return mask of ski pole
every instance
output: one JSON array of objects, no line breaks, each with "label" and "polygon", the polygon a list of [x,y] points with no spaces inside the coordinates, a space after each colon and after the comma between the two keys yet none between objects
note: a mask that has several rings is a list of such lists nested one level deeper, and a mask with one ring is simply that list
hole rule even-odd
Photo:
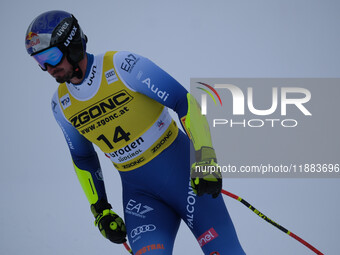
[{"label": "ski pole", "polygon": [[129,253],[133,255],[132,249],[130,247],[127,243],[128,242],[124,242],[123,244],[125,248]]},{"label": "ski pole", "polygon": [[319,255],[324,255],[323,253],[318,250],[313,246],[301,238],[285,228],[272,220],[259,211],[254,207],[246,201],[240,197],[234,194],[222,189],[222,193],[236,200],[237,200],[247,207],[256,214],[260,217],[266,221],[279,229],[290,236],[298,241],[307,247],[314,252]]}]

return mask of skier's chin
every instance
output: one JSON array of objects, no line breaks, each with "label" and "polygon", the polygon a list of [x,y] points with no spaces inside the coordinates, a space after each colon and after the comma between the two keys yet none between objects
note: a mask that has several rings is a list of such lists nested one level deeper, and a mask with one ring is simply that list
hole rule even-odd
[{"label": "skier's chin", "polygon": [[55,77],[55,80],[59,83],[63,83],[68,82],[70,81],[72,77],[72,73],[71,72],[61,77]]},{"label": "skier's chin", "polygon": [[61,83],[63,83],[67,81],[64,77],[57,77],[59,78],[55,78],[56,82]]}]

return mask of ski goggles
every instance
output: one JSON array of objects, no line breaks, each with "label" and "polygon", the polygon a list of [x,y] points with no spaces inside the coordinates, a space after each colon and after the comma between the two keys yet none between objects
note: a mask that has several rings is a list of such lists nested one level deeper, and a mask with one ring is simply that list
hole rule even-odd
[{"label": "ski goggles", "polygon": [[64,53],[57,47],[52,47],[45,50],[34,55],[33,54],[34,59],[38,62],[39,66],[45,71],[47,70],[47,64],[53,67],[57,66],[62,61]]}]

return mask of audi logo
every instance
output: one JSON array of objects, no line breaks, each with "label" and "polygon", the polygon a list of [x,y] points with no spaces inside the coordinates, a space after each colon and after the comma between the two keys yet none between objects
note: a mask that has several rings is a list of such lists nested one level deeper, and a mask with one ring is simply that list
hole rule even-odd
[{"label": "audi logo", "polygon": [[140,226],[132,230],[130,234],[131,238],[137,237],[136,236],[146,232],[150,232],[156,230],[156,226],[152,224],[148,224],[150,225],[146,225]]}]

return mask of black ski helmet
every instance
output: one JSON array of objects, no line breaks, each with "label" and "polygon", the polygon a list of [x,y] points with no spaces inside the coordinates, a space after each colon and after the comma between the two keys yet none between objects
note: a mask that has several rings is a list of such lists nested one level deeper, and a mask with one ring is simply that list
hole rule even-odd
[{"label": "black ski helmet", "polygon": [[[74,68],[74,76],[81,78],[82,74],[78,65],[79,62],[85,57],[87,38],[80,27],[76,18],[69,12],[55,10],[42,13],[32,21],[27,30],[25,40],[26,51],[32,56],[52,47],[57,47],[65,55],[67,59]],[[46,70],[46,66],[41,66],[43,70]]]}]

